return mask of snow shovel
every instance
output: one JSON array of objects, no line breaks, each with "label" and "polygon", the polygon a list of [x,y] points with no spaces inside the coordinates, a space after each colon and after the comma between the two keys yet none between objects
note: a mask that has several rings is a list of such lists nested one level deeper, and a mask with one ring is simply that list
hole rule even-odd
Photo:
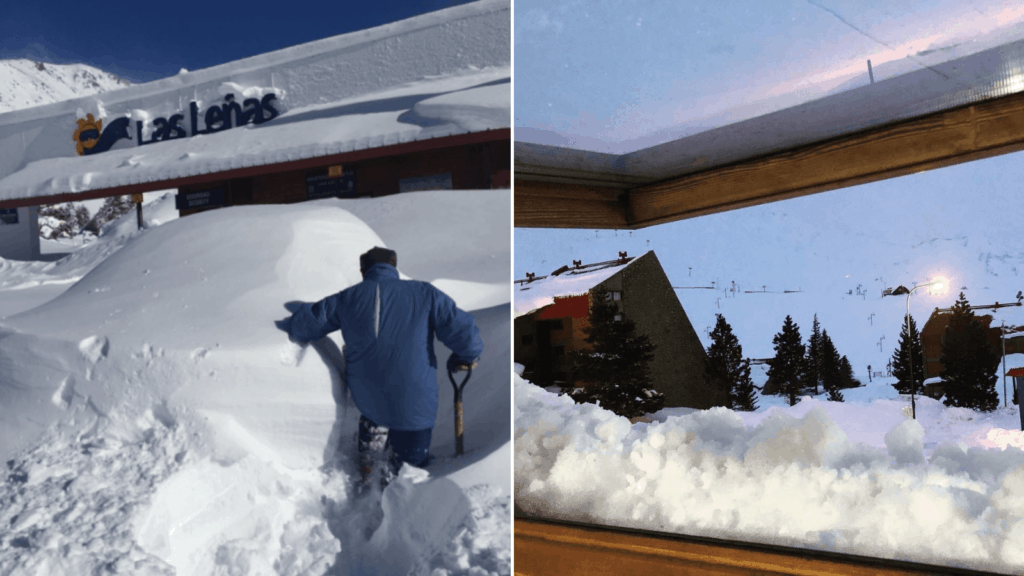
[{"label": "snow shovel", "polygon": [[448,375],[454,389],[455,417],[456,453],[457,456],[463,454],[463,411],[462,392],[470,377],[472,372],[472,368],[467,366],[466,375],[461,384],[457,384],[450,369],[448,371]]}]

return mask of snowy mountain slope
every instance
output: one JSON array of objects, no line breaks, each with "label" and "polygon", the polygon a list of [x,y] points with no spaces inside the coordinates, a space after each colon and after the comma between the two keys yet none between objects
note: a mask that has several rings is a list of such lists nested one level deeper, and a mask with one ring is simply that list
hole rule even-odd
[{"label": "snowy mountain slope", "polygon": [[113,74],[84,64],[52,64],[23,59],[0,60],[0,113],[62,101],[106,92],[133,85],[130,81],[119,78]]},{"label": "snowy mountain slope", "polygon": [[[129,234],[123,244],[52,301],[0,321],[0,424],[10,480],[1,486],[0,573],[18,567],[14,573],[84,573],[106,564],[123,573],[283,573],[346,573],[339,561],[354,560],[382,574],[395,565],[384,558],[400,558],[421,568],[466,573],[473,567],[508,574],[510,555],[509,495],[510,459],[508,240],[509,190],[433,192],[354,202],[331,200],[284,206],[238,207],[199,214]],[[372,546],[356,537],[375,524],[369,511],[353,508],[349,494],[357,410],[342,396],[338,366],[326,351],[341,344],[338,334],[297,354],[273,322],[286,316],[285,301],[319,299],[359,280],[358,255],[375,244],[396,248],[402,273],[406,259],[422,280],[455,282],[446,273],[459,270],[455,301],[470,302],[488,349],[465,392],[466,456],[454,459],[452,390],[443,369],[439,375],[440,407],[431,450],[439,458],[428,479],[409,473],[384,494],[385,517]],[[477,235],[479,227],[452,227],[426,234],[423,226],[382,226],[380,235],[367,222],[386,222],[410,209],[401,199],[407,198],[425,223],[475,212],[478,226],[500,222],[505,233]],[[430,251],[430,241],[444,234],[460,237],[456,245]],[[440,509],[408,505],[422,500],[434,503],[441,496],[453,505]],[[47,542],[65,537],[71,546],[52,550]],[[488,288],[504,270],[503,291]],[[105,501],[119,501],[117,512],[102,507]],[[18,269],[23,284],[32,274]],[[448,354],[438,343],[439,359]]]}]

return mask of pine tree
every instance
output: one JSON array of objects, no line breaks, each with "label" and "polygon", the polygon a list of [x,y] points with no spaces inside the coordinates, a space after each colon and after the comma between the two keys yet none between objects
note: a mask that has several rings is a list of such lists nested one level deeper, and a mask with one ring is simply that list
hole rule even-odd
[{"label": "pine tree", "polygon": [[945,392],[944,405],[970,408],[983,411],[994,411],[998,406],[998,394],[995,388],[998,378],[997,374],[999,358],[990,345],[985,328],[975,316],[962,291],[952,309],[952,315],[943,337],[941,362],[944,368],[940,375]]},{"label": "pine tree", "polygon": [[822,377],[821,335],[820,325],[816,313],[813,320],[812,331],[809,340],[807,352],[808,374],[808,378],[810,382],[814,387],[814,394],[818,395],[818,387]]},{"label": "pine tree", "polygon": [[910,374],[910,359],[912,354],[915,390],[921,391],[923,387],[924,373],[924,360],[919,330],[912,316],[905,316],[905,319],[898,345],[892,356],[892,373],[898,380],[893,385],[900,394],[910,394],[912,389]]},{"label": "pine tree", "polygon": [[707,350],[707,367],[706,372],[709,382],[725,391],[727,395],[727,407],[736,410],[753,411],[757,408],[754,393],[754,386],[751,378],[749,361],[743,357],[742,348],[728,323],[721,314],[717,314],[715,327],[711,334],[712,343]]},{"label": "pine tree", "polygon": [[39,212],[39,235],[45,239],[72,238],[80,234],[88,222],[90,217],[87,208],[80,204],[67,203],[63,204],[42,206]]},{"label": "pine tree", "polygon": [[843,401],[843,396],[839,391],[842,386],[843,382],[841,359],[830,337],[828,336],[827,331],[823,331],[821,337],[821,366],[822,382],[827,394],[827,399],[831,401]]},{"label": "pine tree", "polygon": [[104,203],[97,213],[95,218],[97,232],[101,229],[104,224],[116,220],[132,210],[133,206],[130,200],[129,196],[113,196],[104,198]]},{"label": "pine tree", "polygon": [[652,389],[649,366],[654,357],[655,347],[646,335],[637,333],[634,322],[627,319],[614,319],[620,313],[616,305],[607,299],[607,292],[597,290],[591,294],[591,304],[588,318],[589,326],[584,329],[585,339],[591,349],[572,352],[570,356],[574,365],[574,380],[588,385],[573,390],[569,395],[578,403],[593,402],[617,414],[631,418],[660,410],[664,404],[664,395]]},{"label": "pine tree", "polygon": [[843,387],[848,388],[854,388],[859,387],[863,384],[859,380],[855,378],[851,364],[847,357],[844,354],[840,359],[840,370],[842,375]]},{"label": "pine tree", "polygon": [[800,335],[798,327],[787,314],[781,332],[776,334],[773,340],[774,349],[776,353],[774,357],[768,361],[769,366],[768,373],[769,378],[777,382],[780,393],[788,395],[791,406],[796,404],[796,398],[806,377],[805,346]]}]

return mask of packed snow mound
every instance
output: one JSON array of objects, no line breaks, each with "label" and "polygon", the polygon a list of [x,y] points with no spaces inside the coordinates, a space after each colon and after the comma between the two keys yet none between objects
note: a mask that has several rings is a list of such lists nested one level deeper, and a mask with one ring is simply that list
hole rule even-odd
[{"label": "packed snow mound", "polygon": [[[340,208],[310,203],[286,207],[243,206],[228,210],[206,212],[171,222],[135,237],[118,252],[98,265],[67,291],[43,307],[9,318],[4,322],[15,329],[30,328],[34,334],[80,339],[89,335],[76,333],[76,326],[102,327],[116,343],[117,335],[132,332],[129,327],[142,320],[128,311],[140,311],[168,322],[152,333],[151,346],[183,348],[220,344],[236,347],[279,344],[280,333],[272,323],[283,316],[283,303],[292,300],[317,300],[361,281],[357,256],[383,241],[362,221]],[[252,231],[258,231],[262,249],[252,250]],[[72,326],[62,320],[73,316],[78,319]]]},{"label": "packed snow mound", "polygon": [[[1013,573],[1024,571],[1024,556],[1017,545],[1024,530],[1024,482],[1024,453],[1020,449],[980,450],[946,440],[925,459],[922,424],[904,418],[896,401],[881,401],[869,407],[819,401],[808,397],[790,409],[773,408],[762,413],[737,413],[723,407],[677,415],[658,413],[659,421],[630,425],[628,420],[591,404],[578,405],[513,375],[515,403],[515,503],[525,513],[543,517],[743,540]],[[852,441],[846,430],[848,411],[856,409],[864,416],[878,415],[882,447]],[[924,398],[917,415],[926,422],[939,421],[937,401]]]},{"label": "packed snow mound", "polygon": [[[334,201],[365,222],[398,253],[399,268],[414,278],[425,280],[448,279],[490,283],[503,286],[507,294],[499,302],[509,302],[508,268],[496,264],[509,260],[510,239],[512,234],[511,215],[511,189],[465,191],[424,191],[393,196]],[[452,257],[440,259],[435,254],[446,254]],[[432,214],[432,218],[424,218],[423,214]],[[495,206],[507,206],[503,211]]]}]

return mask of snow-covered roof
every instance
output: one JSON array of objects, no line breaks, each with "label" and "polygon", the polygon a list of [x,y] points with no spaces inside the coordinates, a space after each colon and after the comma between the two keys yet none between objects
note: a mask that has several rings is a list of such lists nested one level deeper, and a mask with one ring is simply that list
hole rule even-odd
[{"label": "snow-covered roof", "polygon": [[552,304],[555,297],[573,296],[585,294],[594,287],[628,267],[636,258],[628,257],[624,259],[614,260],[570,268],[566,266],[555,271],[551,274],[529,282],[517,281],[514,288],[514,307],[517,317]]},{"label": "snow-covered roof", "polygon": [[[511,127],[510,1],[483,0],[367,30],[347,34],[111,92],[0,114],[0,202],[199,176],[210,173],[305,159],[435,138]],[[229,93],[237,103],[270,95],[278,115],[258,125],[250,123],[214,133],[194,135],[193,126],[205,127],[204,112],[215,106],[224,106]],[[121,118],[128,118],[128,134],[104,152],[80,157],[73,141],[76,129],[90,113],[108,125]],[[189,134],[149,144],[159,120],[177,114],[183,115],[177,125]],[[190,118],[191,110],[198,109],[198,122]],[[139,146],[139,125],[144,146]]]}]

